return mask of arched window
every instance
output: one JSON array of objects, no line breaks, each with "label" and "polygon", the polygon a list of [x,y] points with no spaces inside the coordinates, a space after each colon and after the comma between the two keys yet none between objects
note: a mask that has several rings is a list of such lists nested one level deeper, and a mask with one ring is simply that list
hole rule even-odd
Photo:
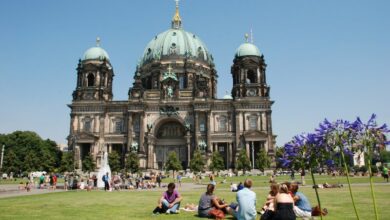
[{"label": "arched window", "polygon": [[248,70],[247,73],[247,83],[256,83],[257,79],[256,81],[256,72],[252,70]]},{"label": "arched window", "polygon": [[89,73],[87,77],[88,83],[88,85],[86,86],[90,87],[94,86],[95,82],[95,77],[91,72],[90,75]]}]

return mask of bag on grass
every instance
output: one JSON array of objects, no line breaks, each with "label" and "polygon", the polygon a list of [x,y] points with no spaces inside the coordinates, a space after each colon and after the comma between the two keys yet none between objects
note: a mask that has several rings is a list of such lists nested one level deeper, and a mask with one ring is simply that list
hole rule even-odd
[{"label": "bag on grass", "polygon": [[224,219],[225,217],[225,215],[223,211],[219,209],[215,208],[213,208],[213,209],[209,211],[209,215],[213,217],[215,217],[215,219],[220,220]]},{"label": "bag on grass", "polygon": [[312,216],[321,216],[319,215],[326,216],[328,214],[328,210],[325,208],[324,207],[321,211],[320,209],[318,205],[312,208]]}]

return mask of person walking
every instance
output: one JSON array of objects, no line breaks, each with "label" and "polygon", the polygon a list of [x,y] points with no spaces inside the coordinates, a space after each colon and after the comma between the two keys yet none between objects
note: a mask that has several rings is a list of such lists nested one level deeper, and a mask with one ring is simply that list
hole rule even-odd
[{"label": "person walking", "polygon": [[110,178],[109,177],[109,173],[107,172],[103,177],[102,179],[104,183],[105,187],[105,191],[110,190],[110,185],[109,184]]},{"label": "person walking", "polygon": [[386,165],[384,165],[382,171],[382,175],[385,181],[386,180],[388,182],[389,182],[389,178],[388,169]]}]

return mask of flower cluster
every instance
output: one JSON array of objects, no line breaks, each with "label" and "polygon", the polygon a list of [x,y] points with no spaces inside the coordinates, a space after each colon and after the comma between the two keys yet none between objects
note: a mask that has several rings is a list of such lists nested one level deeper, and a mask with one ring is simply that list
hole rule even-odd
[{"label": "flower cluster", "polygon": [[359,117],[355,121],[351,122],[344,120],[338,120],[331,122],[326,119],[320,123],[318,128],[312,133],[297,135],[289,142],[284,145],[284,154],[279,160],[281,166],[286,167],[311,168],[321,165],[325,165],[332,168],[334,164],[333,158],[342,151],[346,155],[351,155],[355,152],[366,152],[370,154],[390,143],[386,138],[385,134],[390,131],[385,123],[381,126],[377,126],[375,113],[373,114],[367,123],[363,123]]}]

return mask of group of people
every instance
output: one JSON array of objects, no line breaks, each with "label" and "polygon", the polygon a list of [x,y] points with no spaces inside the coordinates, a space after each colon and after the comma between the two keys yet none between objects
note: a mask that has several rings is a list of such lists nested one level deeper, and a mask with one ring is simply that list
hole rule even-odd
[{"label": "group of people", "polygon": [[298,192],[299,187],[297,183],[293,183],[285,182],[286,183],[279,184],[275,183],[271,184],[269,194],[263,207],[261,213],[262,213],[261,220],[294,220],[298,217],[304,219],[310,219],[312,216],[312,208],[310,203],[308,199],[302,192]]},{"label": "group of people", "polygon": [[[201,195],[198,205],[192,204],[187,204],[184,210],[197,211],[199,217],[220,219],[224,219],[225,215],[229,214],[240,220],[253,220],[257,218],[256,201],[257,201],[255,192],[251,190],[253,183],[252,179],[246,179],[239,190],[235,189],[236,193],[236,201],[229,204],[214,194],[216,185],[212,183],[207,184],[206,192]],[[260,220],[294,220],[298,217],[304,219],[310,219],[312,215],[312,207],[307,197],[302,192],[298,192],[299,187],[297,183],[292,183],[287,182],[280,184],[272,183],[270,187],[270,191],[262,208]],[[176,187],[175,183],[169,183],[168,188],[159,199],[157,206],[153,211],[153,214],[166,213],[171,214],[175,214],[179,213],[180,203],[182,201],[182,197],[175,188]]]},{"label": "group of people", "polygon": [[108,172],[104,176],[103,174],[102,180],[105,184],[105,191],[113,189],[115,190],[128,189],[150,189],[158,187],[161,187],[162,180],[163,178],[161,173],[160,173],[156,175],[153,173],[149,176],[143,176],[145,177],[140,176],[136,177],[128,176],[127,177],[123,175],[122,176],[118,175],[114,175],[111,179]]}]

